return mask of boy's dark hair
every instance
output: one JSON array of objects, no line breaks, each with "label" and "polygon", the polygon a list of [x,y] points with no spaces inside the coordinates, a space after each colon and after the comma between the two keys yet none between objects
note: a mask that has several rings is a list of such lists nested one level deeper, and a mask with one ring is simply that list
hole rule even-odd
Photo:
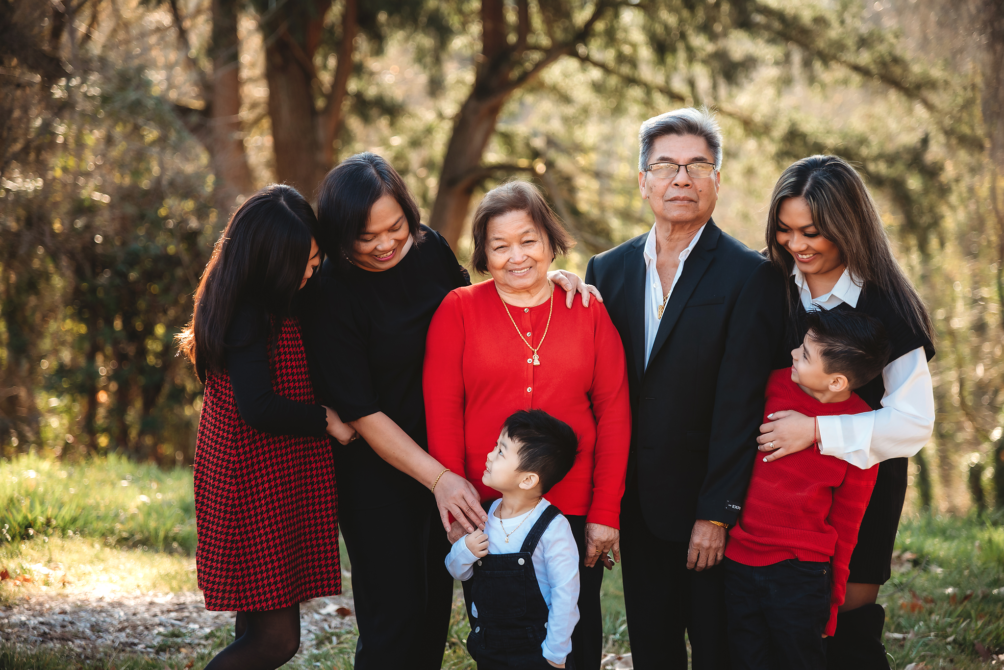
[{"label": "boy's dark hair", "polygon": [[808,336],[819,345],[825,373],[845,374],[852,389],[856,389],[868,383],[882,372],[891,354],[891,347],[884,325],[879,321],[862,313],[848,310],[825,310],[821,309],[807,313]]},{"label": "boy's dark hair", "polygon": [[570,426],[539,409],[517,411],[505,421],[502,430],[510,439],[520,443],[518,470],[525,472],[537,473],[544,495],[568,473],[574,462],[578,446],[578,439]]}]

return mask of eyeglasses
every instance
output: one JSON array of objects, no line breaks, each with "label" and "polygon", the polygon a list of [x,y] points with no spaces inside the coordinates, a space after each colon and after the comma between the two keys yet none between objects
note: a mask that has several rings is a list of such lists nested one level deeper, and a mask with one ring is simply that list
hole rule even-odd
[{"label": "eyeglasses", "polygon": [[714,163],[700,162],[696,162],[684,165],[667,162],[660,162],[648,165],[646,171],[650,172],[654,177],[661,179],[675,177],[678,173],[680,168],[684,167],[690,177],[697,179],[710,177],[716,170]]}]

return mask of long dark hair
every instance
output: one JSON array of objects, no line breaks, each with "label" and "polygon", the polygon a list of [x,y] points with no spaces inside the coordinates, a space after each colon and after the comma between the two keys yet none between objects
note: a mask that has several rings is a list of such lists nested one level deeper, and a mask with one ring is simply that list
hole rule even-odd
[{"label": "long dark hair", "polygon": [[309,260],[312,237],[317,238],[317,220],[309,204],[293,187],[273,183],[248,199],[235,211],[216,244],[196,292],[193,316],[186,329],[177,336],[180,351],[194,363],[199,379],[205,383],[207,372],[223,370],[225,363],[225,336],[239,304],[249,300],[261,308],[263,320],[269,315],[284,317],[289,315]]},{"label": "long dark hair", "polygon": [[320,248],[343,268],[350,267],[355,242],[365,229],[373,204],[384,195],[391,195],[401,207],[407,220],[410,232],[416,245],[421,241],[420,216],[418,206],[398,172],[381,157],[369,152],[352,155],[328,172],[317,192],[319,230],[316,238]]},{"label": "long dark hair", "polygon": [[[766,230],[766,240],[768,255],[773,265],[789,277],[794,265],[794,259],[777,241],[780,208],[785,199],[802,196],[810,208],[813,222],[821,235],[839,249],[842,261],[853,275],[863,282],[863,294],[873,287],[887,295],[896,313],[916,330],[934,340],[934,328],[924,303],[896,260],[893,253],[874,202],[860,175],[844,160],[836,156],[816,155],[797,161],[784,171],[775,186],[769,208]],[[791,280],[785,282],[791,309],[797,308]]]}]

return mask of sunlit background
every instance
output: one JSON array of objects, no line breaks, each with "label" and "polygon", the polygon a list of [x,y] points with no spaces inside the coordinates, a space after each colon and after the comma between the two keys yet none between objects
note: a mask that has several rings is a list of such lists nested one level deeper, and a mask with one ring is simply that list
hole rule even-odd
[{"label": "sunlit background", "polygon": [[[755,249],[764,246],[765,209],[774,182],[788,163],[814,153],[835,153],[853,161],[874,193],[899,258],[936,320],[938,354],[933,363],[938,425],[930,443],[911,462],[908,508],[915,518],[966,518],[996,534],[1001,517],[977,512],[1004,507],[1004,310],[1004,9],[999,0],[703,0],[633,0],[621,3],[566,0],[169,0],[0,0],[0,428],[1,506],[24,506],[25,457],[61,472],[102,456],[122,468],[191,466],[202,392],[188,362],[176,356],[172,339],[191,315],[193,290],[232,208],[264,183],[287,181],[311,199],[321,177],[340,159],[364,150],[382,154],[404,177],[419,203],[424,223],[443,232],[465,264],[470,256],[469,217],[482,193],[506,178],[531,179],[540,185],[578,244],[558,265],[583,273],[588,257],[645,231],[653,223],[637,189],[637,131],[645,118],[684,105],[705,105],[717,111],[726,139],[717,225]],[[33,513],[9,511],[4,543],[27,539]],[[194,541],[185,525],[174,547],[184,555]],[[133,543],[168,551],[175,538]],[[986,660],[973,643],[965,657]],[[998,631],[996,653],[1004,653],[1004,632]]]}]

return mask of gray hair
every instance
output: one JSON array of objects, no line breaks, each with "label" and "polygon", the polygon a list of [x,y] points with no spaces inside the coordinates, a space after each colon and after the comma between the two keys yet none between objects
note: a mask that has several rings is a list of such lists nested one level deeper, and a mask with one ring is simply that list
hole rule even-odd
[{"label": "gray hair", "polygon": [[646,171],[653,143],[657,138],[668,135],[694,135],[705,139],[713,155],[716,170],[720,170],[722,159],[722,150],[723,138],[716,116],[705,107],[699,110],[694,108],[682,108],[653,117],[645,121],[641,126],[639,134],[640,149],[639,162],[639,171]]}]

